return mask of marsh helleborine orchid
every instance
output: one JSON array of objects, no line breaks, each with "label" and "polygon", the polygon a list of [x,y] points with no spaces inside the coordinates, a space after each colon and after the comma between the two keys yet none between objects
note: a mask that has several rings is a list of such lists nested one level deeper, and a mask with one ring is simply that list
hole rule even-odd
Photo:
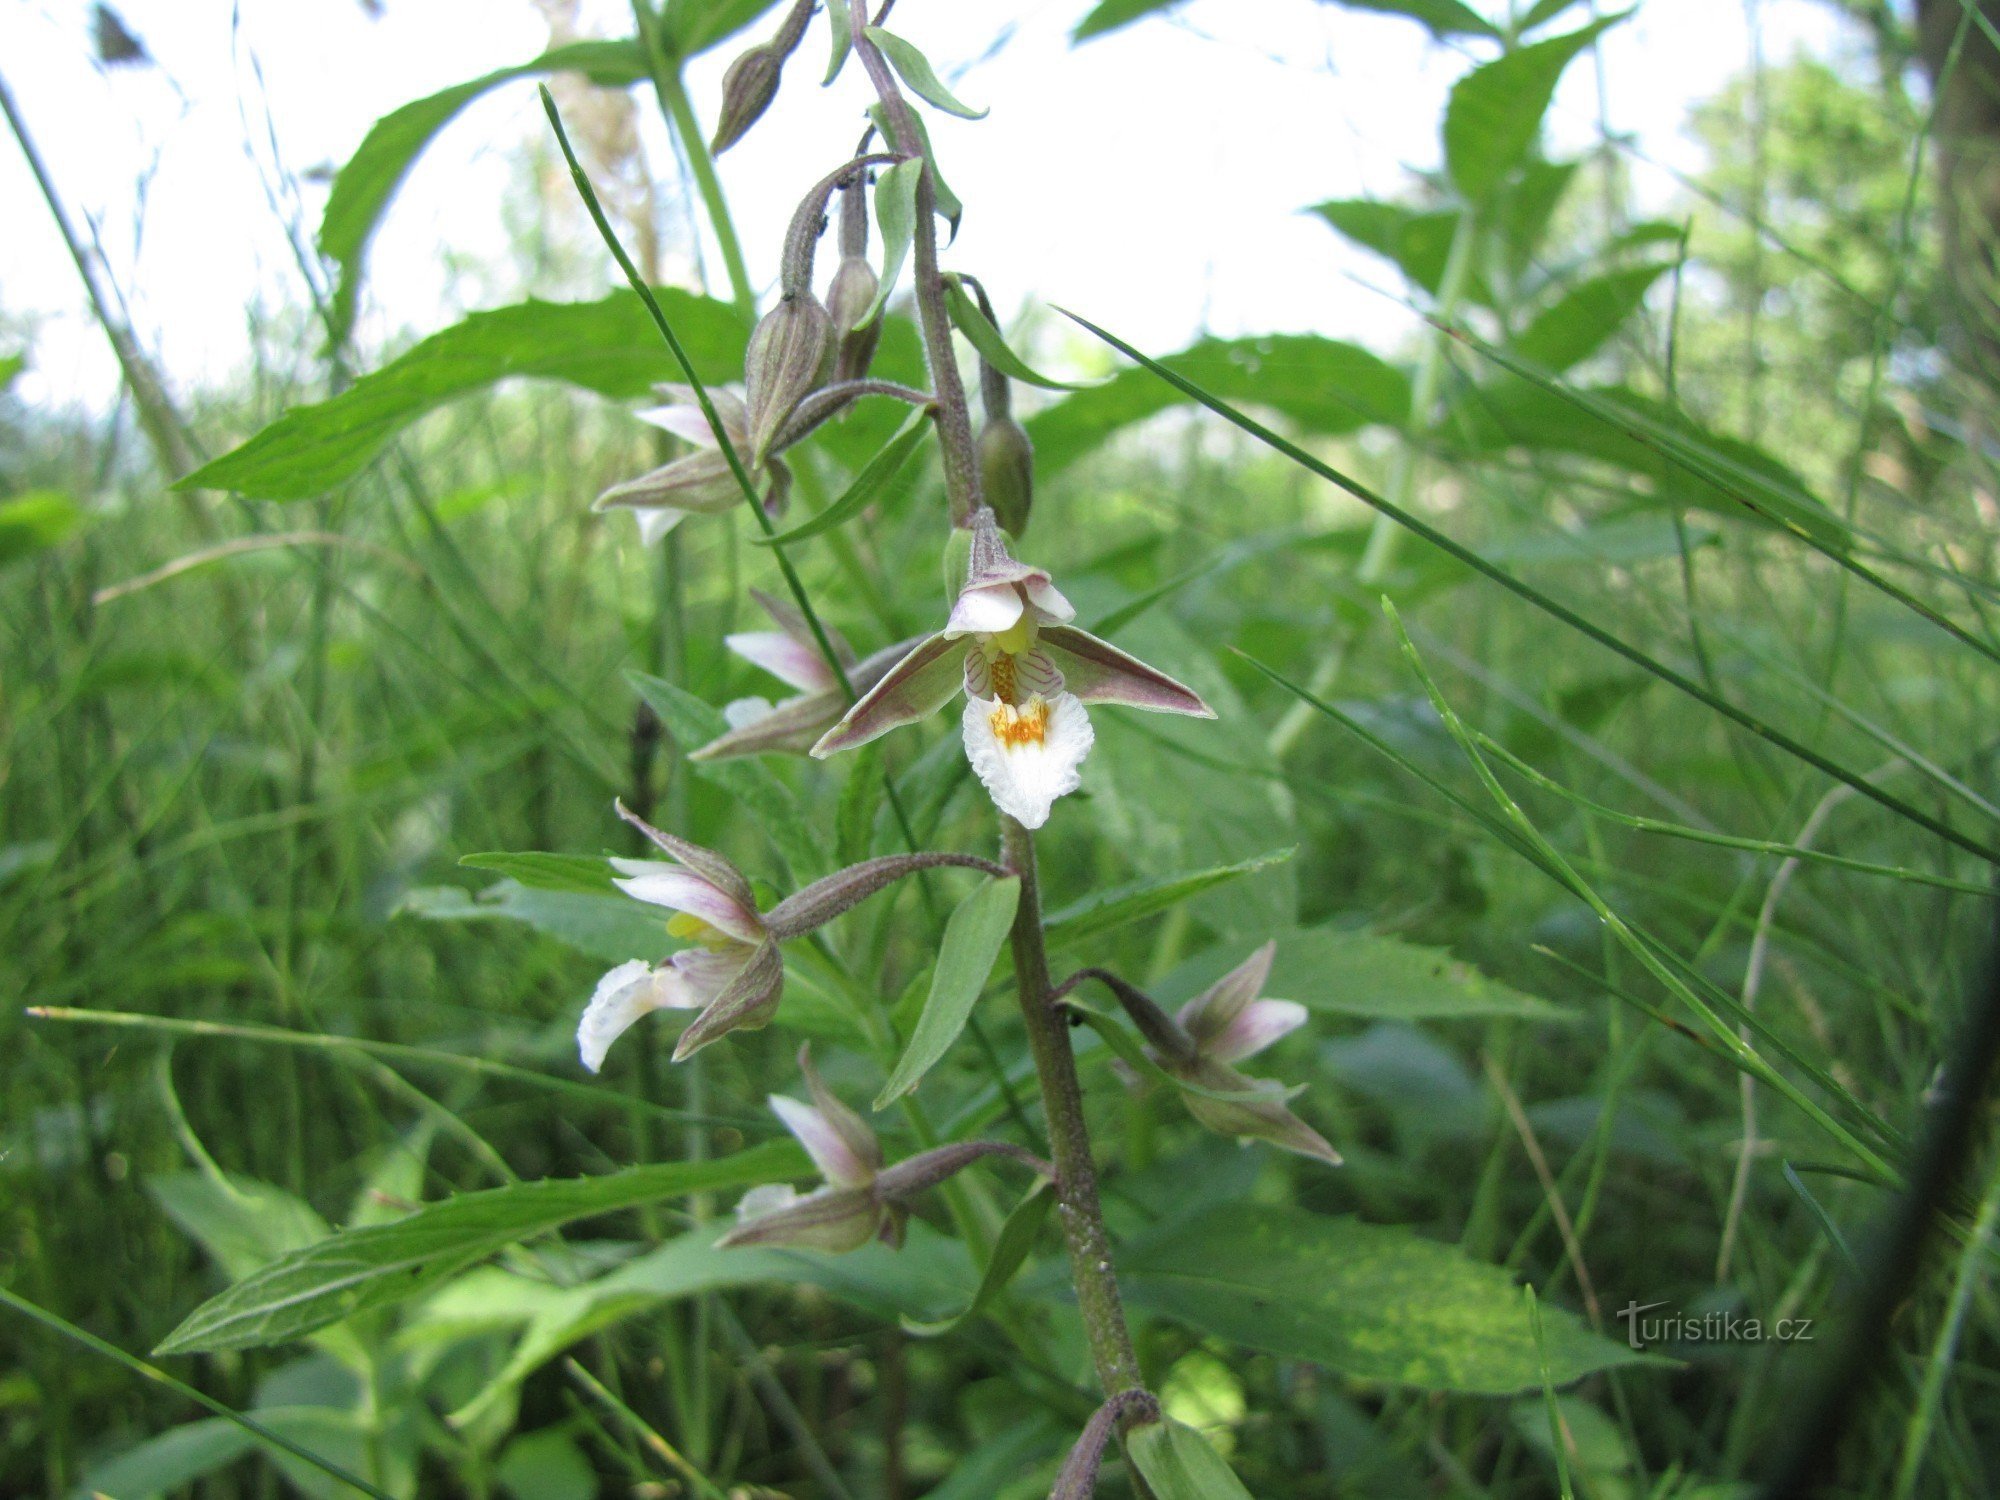
[{"label": "marsh helleborine orchid", "polygon": [[967,756],[998,808],[1030,829],[1046,822],[1053,802],[1079,785],[1079,768],[1095,741],[1085,704],[1114,703],[1148,710],[1211,718],[1214,712],[1188,687],[1071,624],[1076,612],[1044,571],[1013,559],[990,508],[974,515],[967,576],[944,628],[916,644],[811,750],[818,759],[859,746],[894,728],[928,717],[963,690],[967,698],[962,727]]}]

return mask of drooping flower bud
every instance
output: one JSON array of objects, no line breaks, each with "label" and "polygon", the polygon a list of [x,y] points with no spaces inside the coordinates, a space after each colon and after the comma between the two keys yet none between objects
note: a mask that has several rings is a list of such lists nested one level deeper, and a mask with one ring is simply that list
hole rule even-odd
[{"label": "drooping flower bud", "polygon": [[1004,415],[997,418],[989,417],[979,433],[978,450],[984,498],[1002,527],[1017,539],[1024,533],[1030,515],[1033,483],[1033,446],[1025,429],[1010,416]]},{"label": "drooping flower bud", "polygon": [[828,304],[836,346],[833,379],[838,382],[860,379],[866,374],[881,339],[883,320],[880,315],[870,318],[879,288],[879,278],[870,263],[861,256],[843,257],[829,286]]},{"label": "drooping flower bud", "polygon": [[723,75],[723,100],[717,129],[710,150],[718,156],[749,131],[767,109],[776,95],[784,62],[798,46],[815,7],[815,0],[798,0],[771,41],[750,48],[735,59]]},{"label": "drooping flower bud", "polygon": [[784,56],[766,42],[750,48],[736,58],[724,73],[723,98],[717,129],[710,146],[711,154],[720,155],[742,138],[761,117],[775,97],[779,86]]},{"label": "drooping flower bud", "polygon": [[832,329],[828,311],[808,289],[784,296],[783,300],[760,320],[749,341],[746,359],[746,392],[752,461],[761,465],[770,454],[774,440],[798,402],[822,382]]}]

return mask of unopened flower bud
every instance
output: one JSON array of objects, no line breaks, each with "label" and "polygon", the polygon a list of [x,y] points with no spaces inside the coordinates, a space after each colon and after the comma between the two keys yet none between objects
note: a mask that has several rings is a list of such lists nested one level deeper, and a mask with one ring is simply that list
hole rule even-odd
[{"label": "unopened flower bud", "polygon": [[978,450],[984,497],[1002,528],[1018,539],[1026,531],[1032,503],[1033,448],[1025,429],[1009,415],[987,419],[979,435]]},{"label": "unopened flower bud", "polygon": [[724,75],[723,97],[718,126],[710,148],[718,156],[743,137],[769,107],[778,90],[784,58],[771,44],[760,44],[745,51],[732,62]]},{"label": "unopened flower bud", "polygon": [[776,436],[797,403],[821,382],[831,337],[831,320],[826,309],[809,290],[787,296],[759,322],[750,339],[746,359],[746,390],[750,441],[754,463],[763,463]]},{"label": "unopened flower bud", "polygon": [[879,290],[879,278],[864,256],[854,255],[842,259],[830,284],[827,304],[837,345],[833,378],[836,382],[860,379],[866,374],[882,335],[882,318],[869,318]]}]

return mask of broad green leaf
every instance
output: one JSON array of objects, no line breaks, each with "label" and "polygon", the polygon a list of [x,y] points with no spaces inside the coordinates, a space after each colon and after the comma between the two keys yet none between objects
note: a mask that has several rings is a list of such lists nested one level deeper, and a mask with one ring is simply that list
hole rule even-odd
[{"label": "broad green leaf", "polygon": [[1032,369],[1008,345],[1000,332],[955,279],[947,279],[946,302],[952,321],[987,363],[1012,379],[1054,390],[1078,390],[1078,385],[1055,380]]},{"label": "broad green leaf", "polygon": [[254,1179],[233,1175],[221,1181],[205,1172],[189,1171],[149,1177],[146,1188],[171,1219],[187,1234],[201,1244],[231,1280],[241,1279],[278,1257],[326,1238],[332,1230],[309,1204],[278,1187]]},{"label": "broad green leaf", "polygon": [[930,104],[950,114],[967,119],[982,119],[989,111],[969,107],[959,100],[937,76],[931,63],[917,47],[883,28],[870,25],[865,33],[892,65],[898,75],[911,90]]},{"label": "broad green leaf", "polygon": [[826,8],[830,31],[829,62],[822,86],[831,85],[842,69],[852,47],[851,12],[844,0],[833,0]]},{"label": "broad green leaf", "polygon": [[21,353],[0,357],[0,394],[4,394],[12,385],[14,381],[26,367],[26,358]]},{"label": "broad green leaf", "polygon": [[615,871],[604,857],[559,854],[529,851],[474,853],[461,856],[459,864],[464,867],[489,871],[504,876],[532,889],[610,897],[624,898],[613,883]]},{"label": "broad green leaf", "polygon": [[[1206,339],[1161,361],[1163,365],[1224,399],[1270,408],[1308,432],[1324,436],[1348,433],[1373,423],[1400,425],[1408,420],[1411,398],[1408,376],[1360,346],[1310,335],[1274,335],[1232,340]],[[1034,444],[1038,475],[1050,476],[1123,428],[1190,399],[1145,369],[1127,369],[1106,382],[1059,400],[1025,423]]]},{"label": "broad green leaf", "polygon": [[927,1071],[942,1057],[963,1030],[1011,928],[1021,890],[1018,878],[986,879],[963,900],[947,922],[933,974],[929,994],[910,1039],[884,1087],[875,1098],[872,1108],[879,1110],[913,1090]]},{"label": "broad green leaf", "polygon": [[[697,777],[721,788],[739,803],[755,825],[768,837],[796,883],[802,883],[825,871],[826,857],[792,790],[757,758],[687,763]],[[656,712],[682,751],[691,751],[721,736],[728,728],[727,720],[714,707],[674,684],[650,674],[629,670],[626,678]]]},{"label": "broad green leaf", "polygon": [[1655,264],[1617,270],[1590,277],[1568,288],[1557,302],[1538,313],[1513,342],[1513,352],[1525,360],[1558,374],[1593,354],[1639,310],[1649,289],[1669,267]]},{"label": "broad green leaf", "polygon": [[1297,850],[1288,847],[1244,861],[1175,876],[1148,879],[1094,893],[1051,914],[1046,921],[1046,943],[1051,952],[1063,951],[1094,939],[1120,927],[1159,914],[1209,890],[1288,861]]},{"label": "broad green leaf", "polygon": [[343,340],[352,324],[367,245],[408,171],[436,134],[477,97],[512,80],[564,70],[582,71],[595,82],[614,87],[629,85],[648,77],[645,51],[635,39],[581,41],[554,49],[529,63],[501,69],[404,105],[375,122],[355,153],[334,178],[319,229],[318,248],[339,267],[332,312],[336,342]]},{"label": "broad green leaf", "polygon": [[1465,75],[1452,87],[1443,128],[1445,159],[1450,178],[1467,200],[1477,203],[1491,196],[1507,173],[1522,162],[1534,144],[1559,79],[1573,58],[1627,13],[1623,12],[1597,20],[1571,33],[1511,51]]},{"label": "broad green leaf", "polygon": [[1580,0],[1539,0],[1522,16],[1517,29],[1524,34],[1554,19],[1564,11],[1577,4]]},{"label": "broad green leaf", "polygon": [[1224,1460],[1198,1431],[1169,1418],[1134,1429],[1128,1441],[1131,1461],[1158,1500],[1252,1500],[1248,1492]]},{"label": "broad green leaf", "polygon": [[382,1146],[372,1169],[366,1176],[347,1216],[345,1227],[354,1228],[393,1220],[423,1199],[430,1149],[438,1127],[436,1117],[426,1117],[404,1134]]},{"label": "broad green leaf", "polygon": [[1461,35],[1497,38],[1500,34],[1496,28],[1460,0],[1336,0],[1340,4],[1350,9],[1405,16],[1420,23],[1440,40]]},{"label": "broad green leaf", "polygon": [[[661,19],[668,49],[674,58],[685,60],[718,44],[751,24],[774,7],[778,0],[666,0]],[[842,5],[836,4],[832,8],[839,11]]]},{"label": "broad green leaf", "polygon": [[574,1440],[562,1429],[553,1427],[511,1439],[491,1470],[502,1491],[512,1500],[596,1500],[601,1493],[598,1477],[592,1464]]},{"label": "broad green leaf", "polygon": [[[1535,1020],[1567,1020],[1572,1013],[1547,1001],[1519,992],[1444,951],[1393,937],[1323,926],[1275,934],[1276,954],[1264,991],[1269,996],[1294,1000],[1321,1014],[1409,1020],[1504,1016]],[[1241,944],[1222,944],[1177,969],[1160,983],[1159,994],[1168,999],[1186,999],[1242,961],[1249,951]]]},{"label": "broad green leaf", "polygon": [[[1213,1209],[1144,1237],[1120,1254],[1121,1281],[1129,1302],[1220,1339],[1288,1358],[1308,1360],[1345,1376],[1426,1390],[1506,1395],[1541,1388],[1543,1368],[1520,1293],[1505,1269],[1473,1261],[1454,1247],[1422,1238],[1406,1229],[1314,1214],[1297,1208],[1237,1203]],[[1555,1384],[1568,1384],[1592,1372],[1644,1360],[1641,1355],[1591,1333],[1571,1314],[1549,1307],[1544,1314],[1548,1367]]]},{"label": "broad green leaf", "polygon": [[1555,162],[1533,156],[1522,166],[1491,208],[1507,264],[1519,276],[1539,259],[1542,245],[1560,203],[1580,167],[1577,161]]},{"label": "broad green leaf", "polygon": [[893,293],[911,248],[915,228],[917,189],[925,165],[920,160],[897,162],[879,174],[876,185],[875,202],[876,219],[883,241],[883,262],[876,298],[861,321],[864,326],[880,314]]},{"label": "broad green leaf", "polygon": [[1398,204],[1365,199],[1322,201],[1310,209],[1348,239],[1392,261],[1410,282],[1435,295],[1442,283],[1461,213],[1450,209],[1420,210]]},{"label": "broad green leaf", "polygon": [[949,1318],[924,1322],[906,1315],[901,1322],[906,1331],[925,1338],[946,1334],[980,1316],[1005,1289],[1033,1249],[1054,1200],[1054,1183],[1044,1179],[1037,1181],[1003,1223],[977,1290],[965,1310]]},{"label": "broad green leaf", "polygon": [[759,546],[776,546],[807,539],[839,526],[865,509],[905,466],[933,430],[928,411],[920,407],[911,411],[903,424],[889,442],[866,463],[847,488],[833,503],[801,524],[772,538],[753,538]]},{"label": "broad green leaf", "polygon": [[1074,44],[1122,27],[1146,16],[1170,9],[1182,0],[1101,0],[1076,27],[1070,38]]},{"label": "broad green leaf", "polygon": [[599,896],[568,890],[535,889],[508,879],[475,894],[454,886],[420,887],[406,893],[396,910],[421,919],[437,921],[511,921],[523,923],[588,955],[614,963],[640,958],[655,960],[677,944],[665,934],[667,912],[617,893]]},{"label": "broad green leaf", "polygon": [[0,502],[0,568],[55,546],[79,527],[83,520],[83,512],[69,495],[50,490],[38,490],[15,496]]},{"label": "broad green leaf", "polygon": [[[253,1452],[264,1452],[278,1460],[309,1494],[352,1496],[356,1491],[328,1480],[291,1459],[279,1459],[252,1432],[226,1418],[214,1417],[174,1427],[92,1467],[70,1495],[70,1500],[148,1500],[187,1493],[196,1482]],[[354,1412],[318,1407],[274,1407],[256,1410],[253,1417],[260,1426],[354,1472],[369,1466],[354,1462],[361,1436],[359,1419]]]},{"label": "broad green leaf", "polygon": [[342,1232],[279,1258],[194,1310],[159,1346],[157,1354],[177,1354],[252,1347],[290,1341],[360,1311],[409,1298],[511,1244],[581,1218],[637,1206],[688,1193],[780,1181],[805,1173],[804,1154],[788,1142],[774,1141],[720,1159],[638,1167],[596,1178],[543,1180],[459,1195],[422,1208],[398,1221]]},{"label": "broad green leaf", "polygon": [[[403,429],[437,407],[511,377],[555,378],[616,399],[644,395],[655,381],[681,378],[680,370],[635,293],[624,289],[593,303],[552,303],[533,300],[479,313],[420,342],[408,352],[324,402],[294,408],[242,445],[178,481],[178,489],[223,488],[262,498],[286,500],[314,497],[356,475]],[[740,375],[747,332],[738,314],[726,304],[671,287],[655,293],[704,380],[723,381]]]}]

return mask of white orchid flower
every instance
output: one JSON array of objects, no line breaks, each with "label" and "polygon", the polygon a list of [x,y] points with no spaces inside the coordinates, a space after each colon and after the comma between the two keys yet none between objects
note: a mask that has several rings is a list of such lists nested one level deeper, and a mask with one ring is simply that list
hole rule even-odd
[{"label": "white orchid flower", "polygon": [[998,808],[1030,829],[1045,823],[1054,801],[1079,786],[1079,769],[1095,741],[1085,704],[1110,703],[1212,719],[1214,713],[1192,690],[1072,624],[1076,612],[1044,570],[1020,563],[1009,554],[992,512],[984,508],[974,517],[967,577],[943,630],[921,641],[887,672],[810,751],[817,759],[860,746],[894,728],[928,717],[963,689],[967,698],[962,727],[967,756]]}]

